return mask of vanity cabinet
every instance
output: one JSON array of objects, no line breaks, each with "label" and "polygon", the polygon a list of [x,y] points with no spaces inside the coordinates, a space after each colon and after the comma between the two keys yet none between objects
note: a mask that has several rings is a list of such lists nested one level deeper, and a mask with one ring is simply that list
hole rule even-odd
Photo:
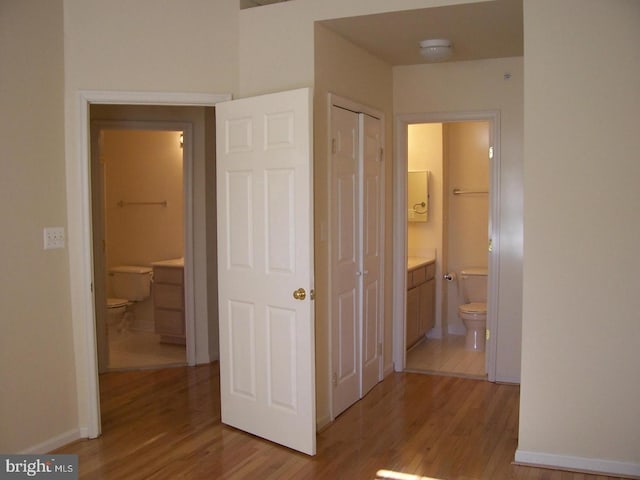
[{"label": "vanity cabinet", "polygon": [[162,343],[185,344],[185,320],[184,297],[184,268],[180,266],[171,266],[153,265],[153,304],[155,331],[159,335]]},{"label": "vanity cabinet", "polygon": [[435,324],[435,263],[432,262],[416,266],[408,271],[407,284],[408,289],[407,293],[406,324],[406,347],[409,348],[419,341]]}]

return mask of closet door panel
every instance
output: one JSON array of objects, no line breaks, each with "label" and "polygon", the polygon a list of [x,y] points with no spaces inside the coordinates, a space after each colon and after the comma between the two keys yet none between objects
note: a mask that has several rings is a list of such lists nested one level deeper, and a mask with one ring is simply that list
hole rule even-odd
[{"label": "closet door panel", "polygon": [[363,288],[362,333],[363,357],[362,386],[361,397],[382,379],[382,320],[383,310],[382,273],[383,250],[384,194],[382,186],[384,182],[382,155],[382,120],[361,113],[361,160],[362,196],[361,215],[363,237],[361,246],[362,254]]},{"label": "closet door panel", "polygon": [[359,399],[360,382],[359,317],[359,291],[357,278],[358,266],[358,246],[360,242],[358,223],[358,123],[357,114],[337,107],[332,107],[332,126],[333,150],[331,156],[331,272],[331,319],[333,406],[333,416],[338,415]]}]

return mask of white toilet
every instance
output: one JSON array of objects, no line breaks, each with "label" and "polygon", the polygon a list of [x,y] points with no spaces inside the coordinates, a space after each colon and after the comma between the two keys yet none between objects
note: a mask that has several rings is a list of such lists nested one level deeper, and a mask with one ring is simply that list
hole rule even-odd
[{"label": "white toilet", "polygon": [[108,327],[115,327],[120,332],[126,329],[133,315],[129,308],[134,302],[141,301],[149,297],[151,284],[152,270],[150,267],[137,266],[117,266],[109,269],[109,275],[111,286],[111,290],[115,296],[107,299],[107,321]]},{"label": "white toilet", "polygon": [[487,309],[486,301],[487,297],[487,280],[488,272],[486,268],[470,267],[462,270],[459,276],[461,287],[463,302],[458,308],[458,315],[462,320],[466,328],[465,349],[472,351],[483,352],[485,349],[486,327]]}]

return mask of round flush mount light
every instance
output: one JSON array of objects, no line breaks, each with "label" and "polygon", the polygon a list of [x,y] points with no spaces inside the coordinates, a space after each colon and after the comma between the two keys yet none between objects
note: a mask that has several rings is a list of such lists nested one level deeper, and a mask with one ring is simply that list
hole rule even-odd
[{"label": "round flush mount light", "polygon": [[420,42],[420,53],[428,60],[433,62],[445,60],[451,56],[452,52],[452,45],[450,40],[446,39],[427,39]]}]

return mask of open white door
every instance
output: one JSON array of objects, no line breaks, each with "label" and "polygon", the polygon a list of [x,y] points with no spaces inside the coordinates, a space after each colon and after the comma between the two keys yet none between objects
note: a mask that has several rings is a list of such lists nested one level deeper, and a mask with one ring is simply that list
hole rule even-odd
[{"label": "open white door", "polygon": [[223,423],[313,456],[316,450],[314,321],[312,295],[313,283],[311,143],[312,133],[311,107],[312,97],[308,88],[216,104],[217,186],[221,407]]}]

